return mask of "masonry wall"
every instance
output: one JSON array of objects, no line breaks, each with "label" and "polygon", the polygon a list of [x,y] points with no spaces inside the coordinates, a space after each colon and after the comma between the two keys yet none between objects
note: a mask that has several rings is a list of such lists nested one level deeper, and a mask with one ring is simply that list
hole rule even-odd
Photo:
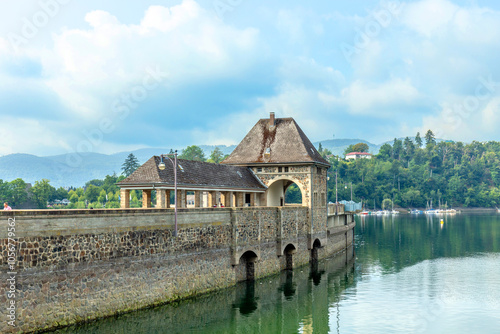
[{"label": "masonry wall", "polygon": [[[7,222],[8,217],[15,217],[16,260],[16,328],[11,328],[6,321],[0,322],[0,331],[4,333],[49,328],[155,305],[230,286],[243,279],[241,255],[248,250],[258,255],[255,265],[256,279],[285,269],[284,248],[291,243],[296,250],[293,256],[294,266],[306,264],[311,260],[308,245],[307,225],[309,209],[304,207],[259,208],[181,209],[178,213],[178,237],[173,237],[174,223],[173,209],[57,210],[1,212],[0,249],[0,271],[8,273]],[[325,257],[342,250],[352,239],[352,234],[346,240],[344,231],[336,232],[332,230],[330,241],[319,250],[318,257]],[[6,305],[11,301],[4,292],[0,297],[2,319],[7,319]],[[1,280],[0,288],[3,292],[8,290],[7,281]]]}]

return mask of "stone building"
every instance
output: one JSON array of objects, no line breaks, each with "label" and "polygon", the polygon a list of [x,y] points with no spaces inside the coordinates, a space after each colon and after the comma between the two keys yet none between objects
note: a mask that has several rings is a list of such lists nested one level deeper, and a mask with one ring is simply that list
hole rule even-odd
[{"label": "stone building", "polygon": [[[293,118],[275,118],[275,113],[270,113],[270,119],[260,119],[226,160],[219,164],[178,159],[179,167],[177,171],[179,207],[186,207],[186,194],[194,195],[194,207],[224,206],[229,207],[254,206],[284,206],[286,189],[292,184],[296,184],[302,194],[302,205],[316,209],[312,216],[321,216],[321,220],[326,221],[327,185],[327,171],[330,165],[318,152]],[[158,166],[161,160],[160,156],[154,156],[127,178],[118,184],[121,188],[121,207],[127,209],[130,190],[135,189],[143,192],[143,208],[151,207],[151,192],[156,191],[156,208],[169,208],[171,193],[174,188],[173,165],[167,162],[165,170],[160,170]],[[209,196],[205,204],[201,199],[205,192]]]},{"label": "stone building", "polygon": [[309,235],[314,235],[322,241],[326,240],[327,208],[327,171],[330,165],[319,153],[293,118],[275,118],[275,114],[271,111],[269,119],[260,119],[226,160],[221,163],[230,165],[250,168],[267,188],[260,201],[267,206],[283,206],[285,202],[285,194],[288,187],[293,184],[297,185],[301,192],[302,198],[302,206],[309,207]]}]

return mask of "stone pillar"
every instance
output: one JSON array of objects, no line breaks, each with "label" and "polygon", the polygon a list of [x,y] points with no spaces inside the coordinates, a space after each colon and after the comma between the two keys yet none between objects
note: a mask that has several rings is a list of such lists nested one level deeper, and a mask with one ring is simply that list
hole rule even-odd
[{"label": "stone pillar", "polygon": [[233,202],[233,192],[224,192],[224,199],[223,203],[225,207],[233,207],[234,203]]},{"label": "stone pillar", "polygon": [[200,191],[194,191],[194,206],[197,208],[202,207],[202,192]]},{"label": "stone pillar", "polygon": [[250,206],[256,206],[256,193],[250,193]]},{"label": "stone pillar", "polygon": [[267,206],[267,199],[266,192],[260,194],[260,206]]},{"label": "stone pillar", "polygon": [[142,208],[151,208],[151,190],[143,190],[142,193]]},{"label": "stone pillar", "polygon": [[237,192],[236,195],[236,206],[239,207],[243,207],[245,204],[245,193],[241,192]]},{"label": "stone pillar", "polygon": [[120,207],[123,208],[130,208],[130,190],[126,189],[120,189]]},{"label": "stone pillar", "polygon": [[166,190],[164,189],[157,189],[156,194],[156,207],[159,208],[166,208]]},{"label": "stone pillar", "polygon": [[165,203],[165,208],[170,208],[171,206],[170,201],[171,203],[171,190],[169,189],[166,190]]},{"label": "stone pillar", "polygon": [[177,192],[176,197],[177,195],[177,202],[178,208],[186,208],[186,191],[184,190],[179,190],[178,188]]},{"label": "stone pillar", "polygon": [[212,207],[217,204],[216,192],[215,191],[211,191],[209,192],[208,193],[208,207]]}]

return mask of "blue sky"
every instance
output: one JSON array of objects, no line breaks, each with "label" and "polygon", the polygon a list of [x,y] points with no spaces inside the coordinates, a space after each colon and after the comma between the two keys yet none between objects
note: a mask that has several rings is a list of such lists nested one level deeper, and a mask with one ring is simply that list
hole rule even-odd
[{"label": "blue sky", "polygon": [[500,50],[500,3],[493,1],[424,0],[418,1],[316,1],[311,4],[300,1],[199,0],[169,1],[110,1],[41,0],[5,3],[0,17],[0,132],[2,136],[1,155],[20,152],[42,155],[82,152],[112,153],[146,147],[183,147],[194,144],[237,144],[254,124],[274,110],[278,117],[294,117],[312,141],[340,138],[359,138],[378,143],[432,129],[438,137],[463,141],[500,139],[500,69],[498,65]]}]

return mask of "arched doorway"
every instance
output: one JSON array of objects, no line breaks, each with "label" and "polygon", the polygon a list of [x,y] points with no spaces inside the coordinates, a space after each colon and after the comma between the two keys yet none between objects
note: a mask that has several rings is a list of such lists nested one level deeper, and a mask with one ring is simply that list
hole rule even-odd
[{"label": "arched doorway", "polygon": [[297,184],[293,183],[289,184],[285,191],[285,204],[294,204],[301,205],[302,203],[302,194]]},{"label": "arched doorway", "polygon": [[[270,184],[266,192],[267,198],[267,206],[283,206],[286,204],[300,204],[304,205],[304,198],[302,190],[298,184],[291,180],[287,179],[279,179]],[[288,200],[289,199],[293,198],[293,203],[287,202],[287,192],[289,192]],[[300,201],[297,203],[298,199]]]},{"label": "arched doorway", "polygon": [[255,279],[255,263],[258,257],[253,251],[247,251],[240,257],[239,264],[237,271],[237,281],[251,281]]}]

